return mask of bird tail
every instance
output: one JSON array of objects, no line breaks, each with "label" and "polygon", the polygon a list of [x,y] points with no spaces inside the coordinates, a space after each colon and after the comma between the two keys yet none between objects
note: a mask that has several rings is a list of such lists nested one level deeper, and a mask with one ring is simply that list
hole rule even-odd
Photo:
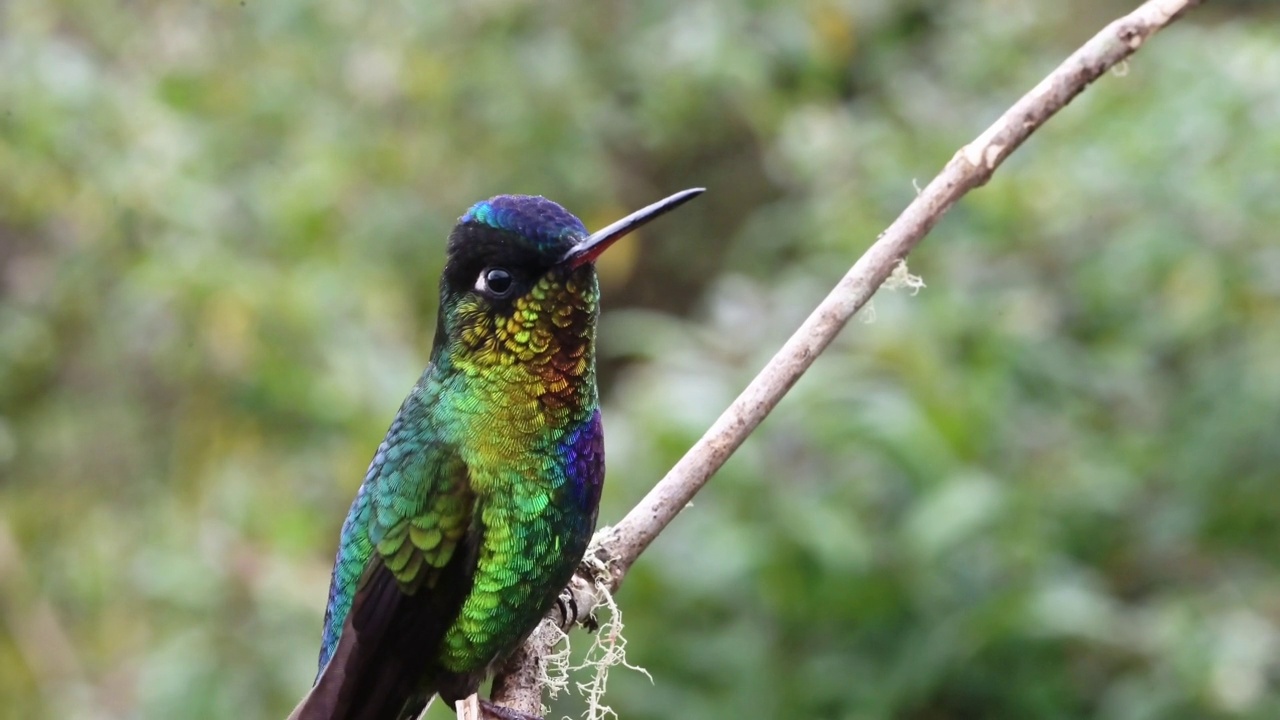
[{"label": "bird tail", "polygon": [[[313,717],[318,713],[323,713],[321,706],[329,705],[315,695],[315,687],[299,703],[286,720],[301,720],[305,717]],[[407,705],[404,709],[402,720],[423,720],[430,708],[438,697],[438,695],[432,694],[418,710],[412,703]]]},{"label": "bird tail", "polygon": [[415,596],[402,593],[393,575],[379,562],[366,572],[331,657],[312,688],[290,715],[288,720],[411,720],[419,715],[434,694],[425,649],[434,647],[443,633],[438,614],[426,605],[430,598],[424,593]]}]

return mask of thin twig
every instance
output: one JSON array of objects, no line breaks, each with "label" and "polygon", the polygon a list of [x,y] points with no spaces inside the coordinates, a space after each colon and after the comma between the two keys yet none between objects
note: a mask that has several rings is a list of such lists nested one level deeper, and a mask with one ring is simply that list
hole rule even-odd
[{"label": "thin twig", "polygon": [[[986,183],[1000,164],[1043,124],[1104,73],[1137,51],[1144,42],[1202,0],[1150,0],[1095,35],[968,145],[964,146],[855,264],[757,376],[703,436],[668,473],[615,527],[600,529],[589,552],[610,567],[611,590],[616,590],[633,563],[743,442],[840,331],[951,206],[966,193]],[[526,690],[538,686],[539,651],[529,644],[522,651],[526,661],[508,670],[497,686],[493,701],[533,715],[540,711],[540,694]],[[590,579],[577,577],[571,589],[583,615],[594,607],[594,593],[581,589]],[[506,687],[527,688],[519,696],[503,693]],[[553,612],[552,622],[561,619]]]}]

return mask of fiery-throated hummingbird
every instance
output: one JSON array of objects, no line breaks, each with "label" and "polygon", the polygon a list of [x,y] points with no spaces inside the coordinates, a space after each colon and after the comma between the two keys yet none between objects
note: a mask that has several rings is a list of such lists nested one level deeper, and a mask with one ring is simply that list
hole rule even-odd
[{"label": "fiery-throated hummingbird", "polygon": [[[579,564],[594,530],[604,475],[604,455],[595,366],[595,339],[600,300],[594,260],[617,239],[702,193],[700,188],[676,193],[590,235],[577,217],[543,197],[503,195],[476,204],[459,219],[448,240],[431,361],[399,410],[374,457],[344,523],[332,574],[316,683],[291,716],[291,720],[399,720],[415,717],[435,694],[451,704],[472,694],[491,669],[523,641],[553,604]],[[489,711],[514,719],[523,715],[485,704]]]}]

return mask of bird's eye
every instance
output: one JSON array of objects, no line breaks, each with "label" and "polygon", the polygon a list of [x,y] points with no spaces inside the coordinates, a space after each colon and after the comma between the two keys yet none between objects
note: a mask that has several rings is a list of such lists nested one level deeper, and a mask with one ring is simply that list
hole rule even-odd
[{"label": "bird's eye", "polygon": [[512,291],[514,284],[513,276],[506,269],[494,267],[483,270],[478,277],[475,288],[476,290],[499,298],[504,297]]}]

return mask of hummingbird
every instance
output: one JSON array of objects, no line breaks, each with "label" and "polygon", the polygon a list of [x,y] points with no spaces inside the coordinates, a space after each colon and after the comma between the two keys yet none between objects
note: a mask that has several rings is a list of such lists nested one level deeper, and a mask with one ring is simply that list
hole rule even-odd
[{"label": "hummingbird", "polygon": [[[563,207],[540,196],[500,195],[473,205],[449,234],[431,360],[400,408],[372,460],[343,525],[329,590],[316,680],[289,720],[404,720],[416,717],[437,694],[451,705],[470,696],[493,669],[526,638],[555,603],[583,557],[595,527],[604,477],[604,446],[595,369],[595,343],[600,297],[595,261],[614,241],[704,192],[696,187],[671,195],[593,233]],[[523,720],[530,716],[480,701],[496,717]]]}]

